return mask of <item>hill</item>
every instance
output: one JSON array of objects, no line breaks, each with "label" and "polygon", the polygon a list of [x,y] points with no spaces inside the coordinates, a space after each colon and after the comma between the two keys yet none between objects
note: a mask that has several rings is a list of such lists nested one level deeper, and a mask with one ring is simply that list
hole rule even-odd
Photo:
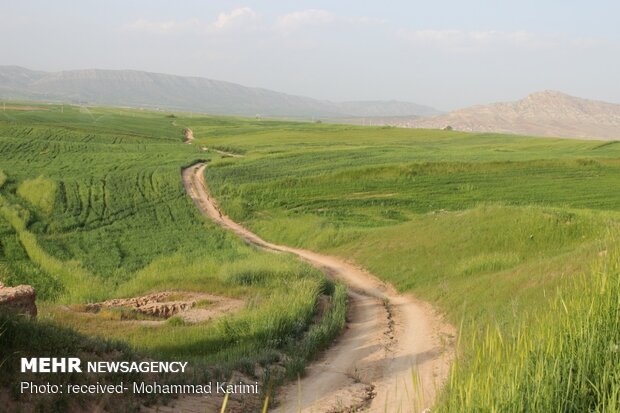
[{"label": "hill", "polygon": [[300,117],[305,118],[318,117],[429,116],[439,114],[436,109],[412,103],[392,101],[348,102],[338,103],[282,93],[260,88],[252,88],[233,83],[196,77],[186,77],[130,70],[76,70],[51,73],[31,70],[16,66],[0,66],[0,98],[40,100],[73,103],[166,109],[232,115],[249,116]]},{"label": "hill", "polygon": [[450,126],[456,130],[465,131],[494,132],[575,138],[589,138],[620,139],[620,105],[575,97],[556,91],[545,91],[534,93],[519,101],[478,106],[457,110],[445,115],[430,118],[402,121],[397,125],[418,128],[443,128]]}]

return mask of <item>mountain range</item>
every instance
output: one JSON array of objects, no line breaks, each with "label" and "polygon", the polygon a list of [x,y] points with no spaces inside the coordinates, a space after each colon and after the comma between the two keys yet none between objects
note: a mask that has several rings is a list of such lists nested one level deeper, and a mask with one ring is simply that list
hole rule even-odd
[{"label": "mountain range", "polygon": [[408,102],[386,101],[334,102],[287,94],[260,88],[254,88],[228,82],[196,77],[188,77],[129,70],[101,70],[97,69],[54,72],[36,71],[17,66],[0,66],[0,98],[51,101],[71,103],[166,109],[218,114],[248,116],[297,117],[305,118],[318,117],[330,117],[335,118],[400,116],[413,117],[438,115],[440,112],[433,108]]},{"label": "mountain range", "polygon": [[455,130],[467,131],[494,132],[540,136],[576,138],[620,139],[620,105],[575,97],[556,91],[545,91],[534,93],[519,101],[475,106],[454,111],[447,114],[423,119],[401,120],[394,122],[395,126],[438,129],[450,127]]},{"label": "mountain range", "polygon": [[620,139],[620,105],[575,97],[556,91],[536,92],[518,101],[473,106],[444,114],[433,108],[415,103],[395,101],[362,101],[334,102],[287,94],[261,88],[248,87],[233,83],[196,77],[187,77],[131,70],[103,70],[97,69],[54,72],[36,71],[17,66],[0,66],[0,99],[38,100],[79,104],[116,106],[185,111],[223,115],[256,116],[310,119],[321,118],[334,122],[439,129],[448,128],[471,132],[493,132],[539,136],[579,138]]}]

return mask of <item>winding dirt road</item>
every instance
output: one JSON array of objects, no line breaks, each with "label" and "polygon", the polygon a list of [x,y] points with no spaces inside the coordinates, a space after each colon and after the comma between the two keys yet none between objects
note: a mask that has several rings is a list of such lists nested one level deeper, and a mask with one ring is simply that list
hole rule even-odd
[{"label": "winding dirt road", "polygon": [[454,352],[454,328],[444,322],[428,303],[421,302],[408,295],[399,294],[389,285],[380,281],[370,273],[336,257],[319,254],[311,251],[274,244],[264,240],[222,213],[209,193],[204,177],[205,164],[198,164],[183,170],[183,180],[187,192],[199,209],[216,223],[232,231],[249,243],[267,250],[294,254],[348,286],[350,298],[346,329],[336,342],[308,367],[306,376],[298,383],[292,383],[283,388],[276,412],[344,412],[357,411],[384,412],[423,412],[432,406],[438,389],[446,382]]}]

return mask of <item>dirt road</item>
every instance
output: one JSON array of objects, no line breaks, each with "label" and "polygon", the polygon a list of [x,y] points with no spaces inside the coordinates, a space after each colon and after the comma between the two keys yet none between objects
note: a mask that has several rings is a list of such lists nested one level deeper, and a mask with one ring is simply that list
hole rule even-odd
[{"label": "dirt road", "polygon": [[429,304],[418,301],[407,295],[398,294],[390,285],[382,282],[368,272],[353,265],[340,258],[319,254],[311,251],[274,244],[264,240],[222,213],[209,193],[204,177],[205,164],[199,164],[183,170],[183,180],[187,192],[201,211],[218,224],[234,232],[247,242],[268,250],[295,254],[332,277],[348,284],[350,300],[347,327],[339,339],[316,361],[309,366],[306,376],[298,383],[291,383],[280,392],[279,405],[273,412],[338,412],[357,411],[361,408],[373,412],[422,412],[433,404],[437,391],[446,381],[453,356],[454,328],[444,322]]}]

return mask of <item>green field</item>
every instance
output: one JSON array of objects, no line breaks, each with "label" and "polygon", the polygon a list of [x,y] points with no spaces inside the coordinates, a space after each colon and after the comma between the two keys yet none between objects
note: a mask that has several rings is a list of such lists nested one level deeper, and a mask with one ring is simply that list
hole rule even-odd
[{"label": "green field", "polygon": [[190,124],[199,143],[246,155],[215,161],[206,171],[207,181],[225,211],[267,239],[348,257],[399,288],[436,304],[453,324],[460,327],[459,359],[440,411],[609,411],[618,411],[620,363],[615,349],[620,337],[616,242],[619,220],[620,198],[614,189],[620,184],[620,144],[613,142],[543,139],[502,135],[301,124],[241,122],[233,120],[217,125],[196,120]]},{"label": "green field", "polygon": [[[0,118],[0,277],[7,284],[27,283],[37,287],[42,319],[61,323],[88,335],[102,335],[125,341],[139,351],[165,357],[180,357],[250,372],[255,362],[268,365],[281,356],[292,374],[340,329],[344,315],[344,289],[327,282],[321,274],[290,257],[255,250],[201,217],[183,190],[180,168],[207,159],[206,181],[225,212],[268,240],[347,257],[396,286],[436,305],[459,330],[459,360],[438,409],[442,411],[503,411],[614,412],[620,405],[619,314],[617,237],[620,216],[620,143],[535,138],[502,135],[269,121],[110,109],[51,106],[49,111],[6,111]],[[240,313],[204,324],[148,327],[64,311],[61,306],[165,290],[200,291],[244,299],[248,304]],[[331,296],[332,311],[317,324],[311,324],[320,294]],[[183,145],[183,127],[192,128],[195,144]],[[235,158],[200,149],[206,147],[245,155]]]},{"label": "green field", "polygon": [[[153,357],[181,359],[214,368],[212,375],[229,376],[231,368],[254,375],[256,362],[268,368],[277,365],[294,378],[312,355],[338,333],[344,321],[345,296],[343,287],[327,281],[320,272],[286,255],[275,255],[252,248],[201,216],[185,192],[181,179],[181,169],[207,157],[195,146],[183,144],[183,120],[167,114],[125,110],[52,106],[46,111],[5,111],[0,117],[0,280],[8,285],[31,284],[37,291],[39,320],[69,327],[88,335],[127,342],[141,354]],[[241,299],[245,303],[241,311],[210,321],[188,324],[171,321],[154,326],[76,311],[82,304],[114,298],[139,296],[154,292],[169,291],[202,292]],[[8,357],[13,365],[17,359],[11,350],[21,350],[10,329],[3,332],[2,360]],[[318,322],[314,322],[321,294],[332,303]]]}]

